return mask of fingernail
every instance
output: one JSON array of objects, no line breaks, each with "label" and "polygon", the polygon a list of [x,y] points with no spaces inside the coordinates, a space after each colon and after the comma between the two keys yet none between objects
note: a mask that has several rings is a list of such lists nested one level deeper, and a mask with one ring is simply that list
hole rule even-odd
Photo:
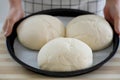
[{"label": "fingernail", "polygon": [[4,32],[4,37],[6,34],[6,32]]},{"label": "fingernail", "polygon": [[4,36],[8,37],[6,36],[8,36],[7,32],[4,32]]}]

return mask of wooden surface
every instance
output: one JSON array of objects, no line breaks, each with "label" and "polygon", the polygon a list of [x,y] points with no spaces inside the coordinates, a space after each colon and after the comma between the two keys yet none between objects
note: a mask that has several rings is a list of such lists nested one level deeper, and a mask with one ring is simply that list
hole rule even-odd
[{"label": "wooden surface", "polygon": [[120,80],[120,47],[118,50],[116,55],[108,62],[102,67],[99,69],[95,71],[88,74],[87,74],[80,76],[73,77],[67,78],[56,78],[43,76],[39,74],[37,74],[28,70],[24,68],[12,59],[7,50],[6,46],[5,37],[4,38],[3,33],[0,33],[0,80],[43,80],[43,79],[47,80],[50,79],[48,80],[59,79],[69,79],[67,80],[71,79],[74,80],[72,79],[85,80]]}]

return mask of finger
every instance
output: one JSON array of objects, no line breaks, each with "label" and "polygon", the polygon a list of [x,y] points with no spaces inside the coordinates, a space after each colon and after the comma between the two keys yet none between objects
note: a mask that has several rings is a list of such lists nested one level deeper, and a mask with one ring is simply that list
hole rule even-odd
[{"label": "finger", "polygon": [[111,14],[107,13],[105,15],[105,19],[112,24],[114,24],[113,20],[110,15]]},{"label": "finger", "polygon": [[106,6],[104,9],[104,16],[106,20],[112,24],[114,24],[114,22],[112,21],[114,21],[111,16],[108,8]]},{"label": "finger", "polygon": [[3,26],[3,31],[5,32],[7,28],[8,25],[9,27],[9,20],[7,18]]},{"label": "finger", "polygon": [[4,26],[4,35],[6,36],[8,28],[9,28],[10,24],[9,19],[7,19],[6,22],[6,26]]},{"label": "finger", "polygon": [[105,6],[104,10],[104,14],[105,18],[108,18],[109,14],[108,16],[108,10]]},{"label": "finger", "polygon": [[12,21],[11,24],[10,23],[5,32],[5,35],[6,37],[10,35],[12,31],[13,23]]},{"label": "finger", "polygon": [[118,33],[120,36],[120,19],[118,18],[114,20],[114,28],[117,34]]},{"label": "finger", "polygon": [[12,20],[8,20],[8,25],[6,29],[5,34],[4,34],[6,37],[9,36],[10,32],[11,34],[13,22]]}]

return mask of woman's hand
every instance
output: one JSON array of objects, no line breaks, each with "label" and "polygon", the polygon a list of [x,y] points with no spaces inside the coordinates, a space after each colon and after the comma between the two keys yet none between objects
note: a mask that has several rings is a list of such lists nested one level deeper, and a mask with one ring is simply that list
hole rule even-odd
[{"label": "woman's hand", "polygon": [[4,33],[5,36],[9,36],[11,34],[13,27],[14,23],[16,22],[23,17],[24,17],[24,10],[23,12],[22,8],[11,8],[8,16],[7,17],[3,27]]},{"label": "woman's hand", "polygon": [[105,17],[110,23],[114,25],[114,28],[116,32],[120,35],[120,0],[106,0],[106,4],[104,9],[104,13]]},{"label": "woman's hand", "polygon": [[24,17],[24,12],[22,8],[21,0],[9,0],[10,8],[9,13],[5,21],[3,28],[4,34],[6,37],[10,35],[12,31],[13,27],[13,26],[15,23],[16,22],[20,19]]}]

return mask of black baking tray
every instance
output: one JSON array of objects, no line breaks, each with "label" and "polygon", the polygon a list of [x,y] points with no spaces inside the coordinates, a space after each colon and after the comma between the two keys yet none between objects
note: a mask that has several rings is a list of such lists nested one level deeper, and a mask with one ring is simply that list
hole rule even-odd
[{"label": "black baking tray", "polygon": [[70,77],[84,74],[97,70],[99,68],[111,59],[115,54],[117,50],[119,43],[119,38],[118,34],[116,34],[113,28],[114,33],[113,42],[112,41],[113,45],[112,52],[110,52],[109,56],[105,59],[99,63],[91,67],[85,69],[74,71],[60,72],[48,71],[35,68],[23,62],[19,59],[17,57],[15,54],[14,47],[13,49],[15,38],[17,37],[16,30],[16,29],[21,22],[27,18],[34,15],[46,14],[54,16],[58,16],[71,17],[75,17],[81,15],[93,14],[93,13],[81,10],[71,9],[49,9],[51,10],[46,10],[35,13],[34,13],[23,18],[14,24],[14,27],[11,35],[7,37],[6,42],[8,50],[13,59],[24,67],[36,73],[49,76],[56,77]]}]

